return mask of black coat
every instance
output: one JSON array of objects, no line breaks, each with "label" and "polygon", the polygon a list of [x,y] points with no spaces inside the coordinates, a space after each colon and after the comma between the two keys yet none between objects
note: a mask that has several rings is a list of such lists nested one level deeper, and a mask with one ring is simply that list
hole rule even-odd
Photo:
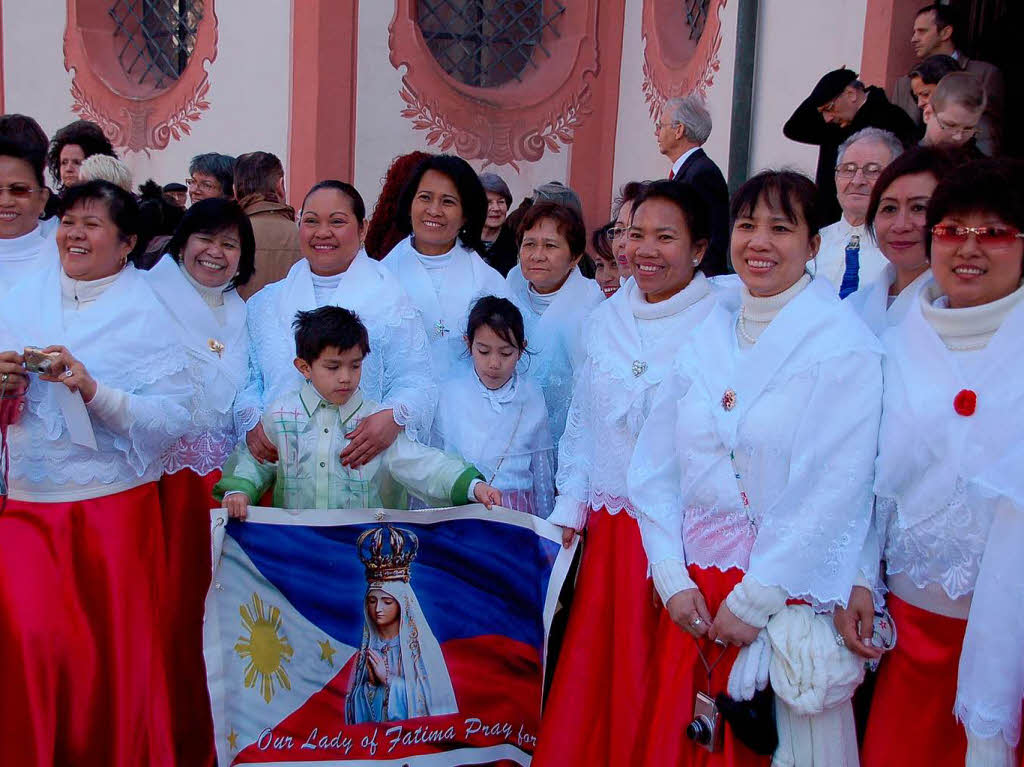
[{"label": "black coat", "polygon": [[838,202],[835,180],[835,166],[837,162],[837,151],[840,144],[853,134],[867,127],[875,127],[892,132],[907,146],[916,140],[917,126],[904,110],[888,101],[882,89],[873,86],[866,88],[867,98],[855,115],[850,125],[843,127],[826,122],[810,98],[801,104],[786,123],[783,129],[784,135],[792,141],[820,146],[816,179],[826,217],[825,223],[831,223],[839,219],[841,212]]},{"label": "black coat", "polygon": [[703,270],[707,277],[729,273],[727,262],[729,240],[729,195],[727,183],[721,171],[715,162],[708,157],[702,148],[699,148],[688,157],[672,180],[689,184],[699,192],[706,202],[710,211],[711,239],[703,263]]}]

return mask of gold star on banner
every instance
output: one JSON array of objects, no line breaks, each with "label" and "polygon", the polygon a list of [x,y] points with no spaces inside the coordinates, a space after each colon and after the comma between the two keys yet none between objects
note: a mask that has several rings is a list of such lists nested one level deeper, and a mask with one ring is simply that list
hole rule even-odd
[{"label": "gold star on banner", "polygon": [[232,752],[237,751],[237,744],[238,734],[233,728],[227,736],[229,747]]},{"label": "gold star on banner", "polygon": [[333,657],[337,651],[331,645],[329,640],[319,641],[318,642],[321,652],[320,659],[328,663],[333,669]]}]

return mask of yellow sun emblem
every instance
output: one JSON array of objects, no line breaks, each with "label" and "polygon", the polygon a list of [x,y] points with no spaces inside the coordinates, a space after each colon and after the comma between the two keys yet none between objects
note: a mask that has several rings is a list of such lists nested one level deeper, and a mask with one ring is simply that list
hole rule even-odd
[{"label": "yellow sun emblem", "polygon": [[291,690],[289,677],[283,666],[283,662],[290,662],[294,652],[283,632],[282,621],[279,608],[270,605],[267,613],[262,599],[254,592],[251,603],[239,606],[244,631],[248,629],[249,637],[240,636],[234,648],[240,658],[247,661],[244,676],[245,688],[254,688],[258,680],[262,697],[269,704],[275,692],[275,683],[285,689]]}]

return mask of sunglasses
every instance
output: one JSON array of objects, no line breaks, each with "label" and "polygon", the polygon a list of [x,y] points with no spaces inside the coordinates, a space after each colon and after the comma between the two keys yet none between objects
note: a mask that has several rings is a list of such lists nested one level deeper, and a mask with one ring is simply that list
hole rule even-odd
[{"label": "sunglasses", "polygon": [[969,236],[973,234],[977,239],[979,244],[996,247],[1005,247],[1010,245],[1017,239],[1024,239],[1024,234],[1015,228],[1004,226],[992,226],[972,227],[950,224],[940,224],[932,227],[931,232],[933,239],[948,244],[962,244],[966,242]]},{"label": "sunglasses", "polygon": [[26,199],[35,193],[41,191],[41,188],[34,187],[21,183],[16,183],[4,186],[0,186],[0,195],[6,190],[13,198],[20,199]]}]

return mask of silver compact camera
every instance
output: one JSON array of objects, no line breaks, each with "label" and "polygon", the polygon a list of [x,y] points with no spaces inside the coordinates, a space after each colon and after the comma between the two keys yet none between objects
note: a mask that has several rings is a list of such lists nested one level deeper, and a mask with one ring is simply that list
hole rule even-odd
[{"label": "silver compact camera", "polygon": [[685,733],[687,737],[697,745],[702,747],[712,753],[717,750],[721,737],[721,717],[714,699],[702,692],[696,692],[693,719],[686,728]]},{"label": "silver compact camera", "polygon": [[56,352],[50,352],[48,353],[37,347],[26,346],[23,354],[25,371],[32,373],[40,373],[45,375],[50,374],[53,364],[60,355]]}]

